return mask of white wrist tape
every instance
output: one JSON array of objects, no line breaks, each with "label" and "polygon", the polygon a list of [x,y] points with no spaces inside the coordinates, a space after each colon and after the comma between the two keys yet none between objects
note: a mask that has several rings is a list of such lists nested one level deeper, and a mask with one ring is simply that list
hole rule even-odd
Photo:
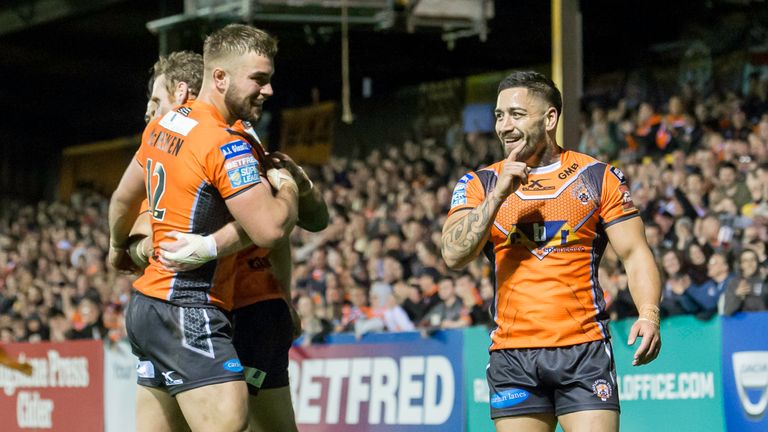
[{"label": "white wrist tape", "polygon": [[298,187],[295,181],[291,176],[284,173],[277,169],[273,168],[267,171],[267,176],[270,183],[278,192],[283,185],[292,185],[298,193]]},{"label": "white wrist tape", "polygon": [[161,255],[165,260],[188,264],[203,264],[216,258],[217,256],[217,248],[215,240],[212,235],[203,236],[189,233],[179,233],[174,237],[180,241],[186,241],[186,244],[177,251],[171,252],[165,250],[161,251]]}]

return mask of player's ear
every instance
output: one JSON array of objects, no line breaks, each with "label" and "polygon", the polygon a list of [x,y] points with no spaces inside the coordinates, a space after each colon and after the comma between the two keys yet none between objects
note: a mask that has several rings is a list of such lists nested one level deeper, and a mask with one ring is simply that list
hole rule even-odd
[{"label": "player's ear", "polygon": [[224,69],[220,68],[214,68],[212,72],[214,83],[216,87],[219,92],[223,93],[227,90],[229,83],[229,75]]},{"label": "player's ear", "polygon": [[554,130],[557,126],[559,118],[559,114],[554,107],[550,106],[545,114],[546,128],[549,131]]},{"label": "player's ear", "polygon": [[187,83],[182,81],[177,84],[174,95],[175,97],[175,104],[180,105],[186,103],[189,97],[189,87]]}]

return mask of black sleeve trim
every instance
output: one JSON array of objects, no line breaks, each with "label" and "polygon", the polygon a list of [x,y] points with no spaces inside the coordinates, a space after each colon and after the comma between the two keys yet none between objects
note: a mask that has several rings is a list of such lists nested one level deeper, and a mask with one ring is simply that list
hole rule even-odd
[{"label": "black sleeve trim", "polygon": [[261,181],[259,181],[259,182],[249,186],[241,190],[240,190],[233,194],[223,199],[228,200],[230,200],[229,199],[239,195],[248,190],[252,188],[261,183]]}]

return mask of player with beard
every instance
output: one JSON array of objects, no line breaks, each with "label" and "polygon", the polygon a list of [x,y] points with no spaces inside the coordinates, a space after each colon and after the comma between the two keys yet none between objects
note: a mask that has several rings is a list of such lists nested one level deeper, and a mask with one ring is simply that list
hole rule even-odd
[{"label": "player with beard", "polygon": [[[291,251],[289,243],[285,241],[271,250],[252,246],[238,254],[237,263],[233,318],[234,333],[233,342],[241,362],[245,368],[249,391],[249,414],[253,430],[296,430],[288,383],[288,354],[294,334],[299,332],[300,323],[290,300]],[[173,92],[177,103],[183,103],[181,96],[190,95],[193,99],[198,89],[186,84],[202,74],[202,59],[191,59],[186,65],[174,60],[193,53],[172,53],[166,60],[162,59],[155,64],[152,91],[147,112],[150,118],[163,115],[174,105],[161,103],[170,100]],[[299,182],[299,218],[297,224],[306,230],[317,231],[324,229],[328,220],[328,211],[320,193],[315,189],[303,170],[286,155],[278,153],[272,155],[271,163],[287,168]],[[171,243],[161,243],[160,261],[173,271],[189,271],[216,257],[208,254],[206,245],[209,240],[194,234],[171,233],[177,240]],[[136,263],[142,267],[146,266],[149,256],[153,254],[150,230],[145,227],[133,230],[136,238],[132,249]],[[236,226],[223,228],[212,236],[218,251],[228,251],[251,242],[247,238],[226,237],[226,232],[241,232]],[[254,130],[249,126],[259,118],[251,118],[249,122],[238,122],[231,128],[239,133],[247,133],[249,139],[255,140],[254,146],[260,144]]]},{"label": "player with beard", "polygon": [[[143,198],[147,198],[151,220],[154,249],[172,232],[208,235],[225,226],[233,217],[253,242],[268,248],[279,244],[296,222],[298,188],[286,168],[277,172],[282,184],[274,197],[270,186],[259,176],[259,165],[248,142],[227,129],[236,119],[260,116],[261,104],[272,92],[270,81],[276,44],[274,39],[264,32],[249,26],[229,26],[210,35],[205,44],[203,81],[198,99],[150,122],[142,137],[142,144],[112,197],[110,208],[110,263],[126,262],[129,232]],[[141,430],[173,430],[164,412],[167,396],[174,396],[186,421],[193,430],[217,431],[251,430],[248,421],[248,393],[243,370],[231,341],[231,327],[224,311],[232,309],[235,257],[229,256],[211,261],[190,272],[173,272],[152,257],[144,274],[133,284],[136,289],[126,315],[126,325],[134,353],[139,357],[137,403],[137,428]]]},{"label": "player with beard", "polygon": [[564,150],[555,142],[556,130],[562,107],[561,94],[549,78],[534,72],[513,72],[499,84],[496,112],[496,131],[507,159],[461,177],[454,190],[449,215],[443,227],[442,254],[450,268],[461,269],[483,252],[494,267],[496,290],[491,310],[496,325],[491,333],[490,360],[486,374],[491,392],[491,413],[497,431],[554,431],[558,420],[566,431],[617,431],[619,426],[619,404],[605,301],[596,271],[608,241],[622,260],[628,275],[629,288],[641,315],[631,329],[628,344],[633,344],[638,336],[643,337],[632,364],[643,365],[656,358],[660,349],[659,317],[660,285],[658,271],[644,235],[643,225],[632,200],[622,171],[580,153]]}]

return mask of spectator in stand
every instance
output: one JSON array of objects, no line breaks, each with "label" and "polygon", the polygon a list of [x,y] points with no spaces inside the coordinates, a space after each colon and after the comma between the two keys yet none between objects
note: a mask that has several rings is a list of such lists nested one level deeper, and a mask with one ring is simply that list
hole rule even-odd
[{"label": "spectator in stand", "polygon": [[418,282],[421,293],[421,303],[425,316],[440,300],[438,293],[438,280],[440,279],[441,275],[439,271],[433,267],[425,267],[420,272],[418,278]]},{"label": "spectator in stand", "polygon": [[687,313],[680,302],[686,291],[691,286],[691,279],[683,263],[682,254],[676,250],[670,250],[665,252],[662,258],[662,275],[663,279],[662,292],[661,313],[662,317],[684,314]]},{"label": "spectator in stand", "polygon": [[409,279],[407,287],[407,294],[401,305],[411,321],[417,323],[421,321],[427,311],[427,305],[423,300],[420,286],[418,278],[414,277]]},{"label": "spectator in stand", "polygon": [[439,300],[436,305],[430,309],[420,323],[420,327],[436,329],[434,328],[458,328],[467,326],[472,322],[465,309],[462,301],[457,295],[453,278],[445,276],[438,283],[438,294]]},{"label": "spectator in stand", "polygon": [[301,344],[307,346],[312,344],[325,343],[327,337],[333,330],[329,321],[324,318],[318,316],[316,312],[314,299],[306,295],[302,295],[298,298],[296,307],[302,324]]},{"label": "spectator in stand", "polygon": [[[414,330],[414,325],[403,308],[398,304],[396,299],[389,284],[381,282],[373,283],[371,290],[371,302],[374,308],[374,315],[382,320],[383,328],[390,332],[395,332],[410,331]],[[369,325],[365,332],[361,330],[361,334],[373,330],[380,330],[378,326]]]},{"label": "spectator in stand", "polygon": [[614,159],[618,154],[618,145],[613,136],[611,129],[616,126],[610,123],[605,111],[603,107],[597,106],[592,109],[590,126],[586,129],[582,135],[579,146],[579,151],[606,160]]},{"label": "spectator in stand", "polygon": [[730,125],[723,130],[723,137],[728,140],[741,140],[746,141],[752,131],[747,122],[747,115],[741,107],[737,107],[730,115]]},{"label": "spectator in stand", "polygon": [[659,154],[660,150],[656,143],[656,137],[661,125],[661,117],[655,111],[653,105],[647,102],[642,102],[639,107],[635,119],[635,129],[628,138],[631,147],[636,147],[639,154],[644,155],[644,154],[655,155]]},{"label": "spectator in stand", "polygon": [[730,162],[722,162],[718,169],[718,185],[711,191],[709,196],[710,205],[713,209],[718,207],[721,202],[729,198],[738,210],[752,201],[750,192],[746,185],[738,179],[738,171],[735,165]]},{"label": "spectator in stand", "polygon": [[477,288],[475,279],[470,272],[463,272],[456,280],[455,286],[457,295],[463,304],[464,308],[463,314],[469,317],[470,321],[470,325],[488,325],[492,321],[488,309],[484,308],[483,300]]},{"label": "spectator in stand", "polygon": [[694,314],[701,319],[708,319],[715,315],[718,311],[718,304],[727,286],[735,276],[731,273],[727,257],[724,253],[715,253],[709,258],[707,266],[707,274],[709,279],[702,284],[694,284],[686,290],[680,300],[681,307],[688,313]]},{"label": "spectator in stand", "polygon": [[732,315],[737,312],[744,311],[763,311],[768,310],[768,284],[765,273],[760,267],[758,254],[754,251],[749,249],[744,249],[739,255],[739,277],[732,279],[728,285],[724,297],[723,315]]},{"label": "spectator in stand", "polygon": [[358,321],[364,321],[373,317],[373,312],[368,303],[368,294],[366,289],[361,286],[354,286],[349,291],[349,296],[350,304],[344,306],[340,324],[336,328],[336,332],[350,332],[354,331]]}]

